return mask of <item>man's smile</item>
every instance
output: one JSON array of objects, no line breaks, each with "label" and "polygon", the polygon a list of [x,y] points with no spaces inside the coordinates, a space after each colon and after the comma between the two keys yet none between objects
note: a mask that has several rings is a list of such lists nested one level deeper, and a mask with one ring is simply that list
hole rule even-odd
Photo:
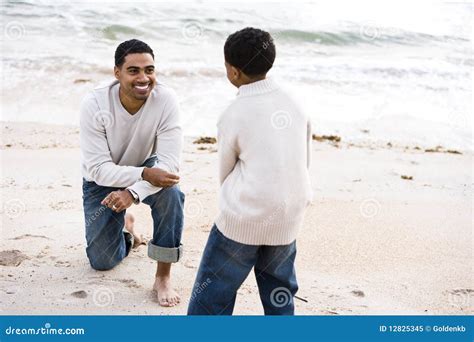
[{"label": "man's smile", "polygon": [[143,84],[136,84],[132,87],[140,93],[146,94],[149,89],[150,89],[151,83],[150,81],[149,83]]}]

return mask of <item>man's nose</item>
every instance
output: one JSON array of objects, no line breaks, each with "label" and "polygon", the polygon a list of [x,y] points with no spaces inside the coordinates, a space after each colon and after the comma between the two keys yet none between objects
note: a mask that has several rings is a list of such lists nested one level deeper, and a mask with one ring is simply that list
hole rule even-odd
[{"label": "man's nose", "polygon": [[144,73],[146,72],[143,72],[139,73],[137,81],[140,82],[144,83],[149,81],[149,80],[148,76]]}]

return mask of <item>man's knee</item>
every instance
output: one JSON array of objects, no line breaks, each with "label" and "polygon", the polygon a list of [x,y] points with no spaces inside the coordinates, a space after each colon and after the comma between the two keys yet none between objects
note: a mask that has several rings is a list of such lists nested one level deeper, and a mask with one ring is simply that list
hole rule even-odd
[{"label": "man's knee", "polygon": [[113,268],[120,263],[123,258],[121,259],[117,253],[112,254],[100,249],[96,248],[92,248],[88,247],[86,252],[91,266],[94,270],[103,271],[109,270]]},{"label": "man's knee", "polygon": [[100,271],[105,271],[110,270],[116,266],[116,263],[106,262],[99,262],[89,259],[91,267],[95,270]]},{"label": "man's knee", "polygon": [[179,187],[175,185],[171,187],[166,187],[161,190],[157,193],[150,196],[147,200],[151,200],[155,205],[159,205],[183,207],[185,195],[181,191]]},{"label": "man's knee", "polygon": [[164,197],[172,201],[176,201],[180,202],[184,201],[184,194],[183,194],[178,186],[174,185],[175,186],[163,188],[161,191],[162,193],[162,197]]}]

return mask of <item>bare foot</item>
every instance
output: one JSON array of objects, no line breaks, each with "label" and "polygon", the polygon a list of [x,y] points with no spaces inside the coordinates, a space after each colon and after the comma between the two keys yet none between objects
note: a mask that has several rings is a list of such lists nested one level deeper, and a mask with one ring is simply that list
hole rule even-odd
[{"label": "bare foot", "polygon": [[135,220],[133,215],[129,213],[125,215],[125,229],[133,236],[134,240],[132,248],[134,248],[134,249],[143,244],[144,246],[146,242],[143,236],[139,236],[135,233],[134,228],[134,222]]},{"label": "bare foot", "polygon": [[158,302],[161,306],[168,307],[173,307],[179,304],[181,299],[177,292],[175,292],[171,285],[171,282],[169,276],[165,277],[156,277],[155,282],[153,286],[153,290],[157,291],[157,298]]}]

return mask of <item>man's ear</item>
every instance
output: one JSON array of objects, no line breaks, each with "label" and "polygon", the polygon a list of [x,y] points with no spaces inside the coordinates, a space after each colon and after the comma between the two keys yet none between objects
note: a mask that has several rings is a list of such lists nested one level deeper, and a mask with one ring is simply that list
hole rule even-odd
[{"label": "man's ear", "polygon": [[120,69],[116,66],[114,66],[114,75],[116,79],[119,79],[120,73]]}]

